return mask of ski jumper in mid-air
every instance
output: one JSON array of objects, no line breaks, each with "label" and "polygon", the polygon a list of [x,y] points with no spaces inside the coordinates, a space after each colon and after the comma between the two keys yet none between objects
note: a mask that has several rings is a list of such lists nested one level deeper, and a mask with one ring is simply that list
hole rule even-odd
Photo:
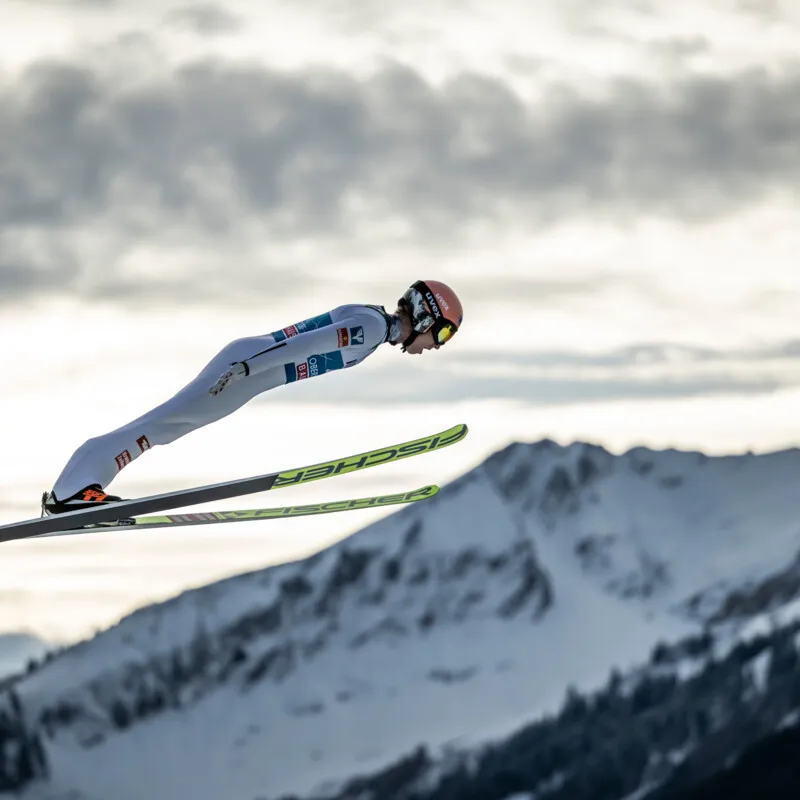
[{"label": "ski jumper in mid-air", "polygon": [[122,499],[105,491],[118,472],[150,448],[171,443],[191,432],[226,417],[258,395],[279,386],[360,364],[382,344],[400,345],[403,352],[414,354],[440,347],[452,337],[462,324],[463,308],[453,289],[438,281],[417,281],[401,297],[394,312],[388,314],[383,306],[353,304],[341,306],[269,334],[237,339],[223,348],[194,379],[171,398],[124,426],[85,441],[73,454],[52,487],[42,498],[42,514],[56,514]]}]

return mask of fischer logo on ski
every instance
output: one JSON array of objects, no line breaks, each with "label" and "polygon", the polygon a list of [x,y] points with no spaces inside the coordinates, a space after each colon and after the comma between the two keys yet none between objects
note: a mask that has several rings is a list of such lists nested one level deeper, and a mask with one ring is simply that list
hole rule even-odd
[{"label": "fischer logo on ski", "polygon": [[456,442],[464,437],[466,430],[461,430],[460,426],[440,435],[436,435],[412,442],[386,448],[324,464],[283,472],[276,477],[274,488],[279,488],[361,470],[370,467],[435,450]]}]

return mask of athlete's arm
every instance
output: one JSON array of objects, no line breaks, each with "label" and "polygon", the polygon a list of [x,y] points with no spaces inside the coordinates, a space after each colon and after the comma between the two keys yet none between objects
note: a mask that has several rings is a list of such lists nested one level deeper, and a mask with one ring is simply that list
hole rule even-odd
[{"label": "athlete's arm", "polygon": [[[296,363],[304,360],[313,355],[329,353],[339,350],[357,346],[361,349],[379,344],[386,339],[386,323],[373,314],[365,314],[340,319],[324,327],[306,331],[276,342],[265,349],[231,365],[230,369],[225,372],[209,390],[209,394],[219,394],[231,381],[239,380],[288,363]],[[359,342],[351,341],[354,330],[362,330],[362,338]]]}]

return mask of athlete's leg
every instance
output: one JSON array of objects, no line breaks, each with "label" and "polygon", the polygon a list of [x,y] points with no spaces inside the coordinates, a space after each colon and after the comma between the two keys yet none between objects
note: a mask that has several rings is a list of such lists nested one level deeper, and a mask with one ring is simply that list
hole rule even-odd
[{"label": "athlete's leg", "polygon": [[197,429],[219,420],[235,411],[255,396],[285,383],[285,372],[281,367],[238,382],[220,395],[211,396],[207,389],[232,362],[241,360],[269,346],[273,341],[269,335],[236,340],[225,347],[207,364],[193,380],[169,399],[136,419],[112,431],[88,440],[77,449],[53,485],[53,494],[62,501],[91,484],[98,484],[105,489],[121,469],[147,450],[155,446],[168,444]]}]

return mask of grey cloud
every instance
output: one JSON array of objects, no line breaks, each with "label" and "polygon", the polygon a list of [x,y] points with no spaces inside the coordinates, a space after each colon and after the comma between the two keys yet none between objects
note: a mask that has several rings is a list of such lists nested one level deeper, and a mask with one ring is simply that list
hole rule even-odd
[{"label": "grey cloud", "polygon": [[[549,307],[555,302],[562,303],[588,297],[598,298],[601,294],[624,290],[657,301],[663,308],[671,301],[653,277],[635,273],[615,273],[601,269],[591,274],[580,274],[571,280],[565,278],[513,277],[504,276],[502,281],[493,281],[485,277],[478,279],[464,277],[458,281],[459,294],[478,299],[482,302],[496,302],[504,304],[514,301],[522,304],[531,311],[539,307]],[[562,274],[568,273],[568,269],[561,269]]]},{"label": "grey cloud", "polygon": [[168,23],[182,27],[186,27],[201,35],[214,35],[228,33],[238,30],[244,24],[242,19],[231,13],[221,6],[213,3],[200,3],[193,5],[189,5],[174,9],[168,13],[166,19]]},{"label": "grey cloud", "polygon": [[699,36],[691,37],[677,37],[651,40],[646,43],[646,47],[649,52],[660,56],[668,61],[679,63],[691,57],[707,53],[710,49],[710,44],[707,38]]},{"label": "grey cloud", "polygon": [[[100,277],[92,282],[90,296],[94,302],[105,301],[122,302],[131,307],[146,303],[148,308],[194,305],[220,306],[229,309],[231,305],[261,303],[267,310],[272,303],[305,296],[312,282],[315,290],[323,292],[335,282],[331,279],[272,267],[255,270],[248,281],[235,280],[235,273],[224,260],[214,271],[193,271],[176,275],[163,274],[154,281],[144,281],[137,277],[115,276]],[[265,320],[265,329],[279,327]]]},{"label": "grey cloud", "polygon": [[[440,378],[435,382],[430,396],[442,401],[457,401],[465,399],[500,399],[521,401],[533,405],[570,405],[611,401],[650,399],[673,399],[730,394],[760,394],[769,393],[781,388],[780,382],[768,379],[716,378],[709,377],[641,380],[623,379],[586,380],[545,378],[529,379],[520,378],[470,379],[466,375],[451,381]],[[403,398],[407,402],[414,402],[418,396],[406,391]]]},{"label": "grey cloud", "polygon": [[[590,297],[596,299],[602,294],[623,290],[657,302],[663,307],[671,302],[670,297],[665,294],[655,278],[637,273],[620,273],[600,269],[590,274],[577,274],[573,279],[530,276],[503,275],[501,280],[493,280],[491,275],[476,277],[466,274],[451,281],[467,305],[478,301],[482,306],[494,303],[504,306],[515,304],[520,315],[542,308],[552,307],[553,303],[563,304]],[[357,294],[364,298],[382,298],[391,305],[404,289],[392,274],[379,274],[372,276],[364,276],[357,286]],[[569,274],[567,268],[560,271]],[[414,277],[430,277],[425,274]]]},{"label": "grey cloud", "polygon": [[591,368],[632,368],[659,365],[672,365],[677,368],[687,364],[738,364],[757,365],[769,361],[800,360],[800,339],[785,342],[767,347],[725,350],[691,345],[670,343],[642,343],[602,353],[578,353],[567,351],[542,351],[517,353],[505,351],[487,352],[456,352],[449,356],[449,362],[473,367],[483,365],[503,366],[511,368],[541,368],[554,367]]},{"label": "grey cloud", "polygon": [[736,0],[735,7],[741,12],[745,13],[754,17],[765,23],[770,23],[780,19],[790,19],[793,11],[796,19],[796,5],[790,0]]},{"label": "grey cloud", "polygon": [[[354,406],[368,406],[376,403],[414,406],[434,402],[455,404],[479,400],[509,400],[533,406],[552,405],[569,405],[616,401],[650,399],[673,399],[732,394],[754,395],[774,392],[792,383],[766,377],[742,377],[731,375],[674,376],[659,378],[639,378],[627,375],[617,378],[590,379],[578,377],[475,376],[466,372],[422,371],[412,365],[370,366],[366,362],[347,373],[333,373],[302,385],[294,384],[277,391],[290,391],[293,404],[331,402]],[[269,403],[279,400],[273,392],[252,402]]]},{"label": "grey cloud", "polygon": [[58,242],[48,241],[40,242],[38,246],[28,246],[24,240],[14,239],[0,230],[0,305],[9,303],[18,304],[30,298],[61,294],[68,286],[79,283],[81,270],[72,253]]},{"label": "grey cloud", "polygon": [[[259,223],[272,242],[302,237],[351,238],[370,222],[400,215],[430,242],[455,237],[463,224],[525,218],[533,229],[576,215],[599,213],[624,220],[652,212],[692,221],[723,215],[748,206],[776,187],[794,188],[800,176],[800,69],[788,66],[779,77],[756,71],[725,77],[694,76],[662,89],[634,79],[614,82],[605,99],[592,98],[577,87],[560,87],[535,106],[527,106],[499,80],[466,73],[442,87],[431,86],[410,68],[394,65],[365,80],[333,71],[282,72],[206,60],[128,88],[87,66],[53,61],[40,63],[16,80],[0,86],[0,224],[4,233],[24,230],[26,240],[65,245],[68,230],[78,225],[118,239],[122,247],[175,230],[198,242],[235,242],[243,224]],[[245,258],[228,266],[229,277],[244,277],[254,268]],[[0,265],[12,265],[0,239]],[[356,198],[365,212],[352,212]]]},{"label": "grey cloud", "polygon": [[29,4],[47,6],[55,6],[61,8],[65,6],[84,7],[93,8],[91,7],[104,8],[116,7],[121,4],[120,0],[28,0]]}]

